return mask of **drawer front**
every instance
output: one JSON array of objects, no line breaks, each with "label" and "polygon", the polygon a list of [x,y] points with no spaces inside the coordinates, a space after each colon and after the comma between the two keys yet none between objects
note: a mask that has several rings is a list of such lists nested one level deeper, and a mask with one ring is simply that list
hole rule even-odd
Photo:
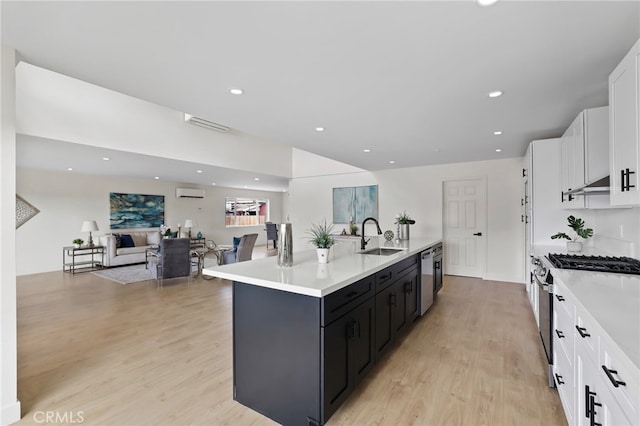
[{"label": "drawer front", "polygon": [[404,260],[393,266],[394,271],[397,276],[402,275],[409,271],[412,267],[417,267],[418,263],[418,256],[414,255]]},{"label": "drawer front", "polygon": [[562,307],[557,307],[556,301],[554,299],[554,329],[553,331],[554,347],[563,352],[569,363],[569,367],[573,365],[574,345],[576,333],[574,327],[574,322],[573,317],[569,317],[566,310]]},{"label": "drawer front", "polygon": [[573,369],[571,359],[567,357],[563,351],[556,346],[554,350],[554,362],[553,371],[557,389],[560,396],[563,408],[569,425],[573,425],[575,416],[575,386]]},{"label": "drawer front", "polygon": [[575,316],[575,305],[571,298],[566,295],[566,290],[559,285],[555,285],[554,288],[554,298],[553,296],[554,309],[563,310],[572,323]]},{"label": "drawer front", "polygon": [[322,299],[322,311],[321,325],[325,326],[365,301],[369,298],[374,296],[374,286],[375,276],[370,276],[361,280],[335,292],[330,294]]},{"label": "drawer front", "polygon": [[632,424],[640,424],[640,370],[624,357],[617,354],[617,352],[609,349],[613,344],[609,345],[608,342],[601,342],[600,355],[600,361],[597,367],[597,374],[601,377],[607,388],[611,393],[628,418],[634,421]]},{"label": "drawer front", "polygon": [[580,345],[582,353],[586,354],[594,364],[598,364],[598,349],[599,335],[598,330],[595,325],[578,310],[576,313],[576,319],[574,328],[576,347]]},{"label": "drawer front", "polygon": [[375,274],[376,289],[376,293],[385,289],[395,281],[392,278],[396,276],[393,265]]}]

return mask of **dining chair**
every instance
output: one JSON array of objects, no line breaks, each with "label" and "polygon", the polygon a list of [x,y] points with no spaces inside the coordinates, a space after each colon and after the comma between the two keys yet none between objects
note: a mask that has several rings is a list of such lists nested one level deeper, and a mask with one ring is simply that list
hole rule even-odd
[{"label": "dining chair", "polygon": [[228,264],[246,261],[251,259],[254,246],[259,234],[255,233],[253,234],[246,234],[241,237],[236,251],[227,251],[223,253],[223,264]]}]

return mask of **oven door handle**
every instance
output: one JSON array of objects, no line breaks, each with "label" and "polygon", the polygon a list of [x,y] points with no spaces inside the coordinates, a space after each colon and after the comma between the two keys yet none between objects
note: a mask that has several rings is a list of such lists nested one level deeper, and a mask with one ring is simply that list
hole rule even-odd
[{"label": "oven door handle", "polygon": [[551,285],[547,284],[540,280],[538,276],[534,274],[535,281],[539,288],[543,291],[550,294],[553,294],[553,285]]}]

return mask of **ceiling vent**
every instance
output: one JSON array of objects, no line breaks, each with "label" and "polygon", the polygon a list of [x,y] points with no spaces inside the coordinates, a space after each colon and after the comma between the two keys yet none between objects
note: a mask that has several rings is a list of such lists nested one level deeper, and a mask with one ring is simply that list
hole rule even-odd
[{"label": "ceiling vent", "polygon": [[216,123],[197,117],[191,115],[184,112],[184,120],[189,123],[202,127],[220,132],[225,133],[229,131],[229,127]]},{"label": "ceiling vent", "polygon": [[201,189],[189,188],[176,188],[176,197],[179,198],[192,198],[201,199],[205,198],[205,191]]}]

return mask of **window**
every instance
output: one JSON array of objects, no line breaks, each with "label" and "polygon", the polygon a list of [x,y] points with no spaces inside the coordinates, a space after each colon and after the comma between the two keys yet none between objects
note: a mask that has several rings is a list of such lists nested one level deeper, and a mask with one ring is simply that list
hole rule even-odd
[{"label": "window", "polygon": [[225,211],[225,223],[227,227],[232,226],[253,226],[262,225],[269,221],[269,200],[259,199],[254,199],[227,197]]}]

